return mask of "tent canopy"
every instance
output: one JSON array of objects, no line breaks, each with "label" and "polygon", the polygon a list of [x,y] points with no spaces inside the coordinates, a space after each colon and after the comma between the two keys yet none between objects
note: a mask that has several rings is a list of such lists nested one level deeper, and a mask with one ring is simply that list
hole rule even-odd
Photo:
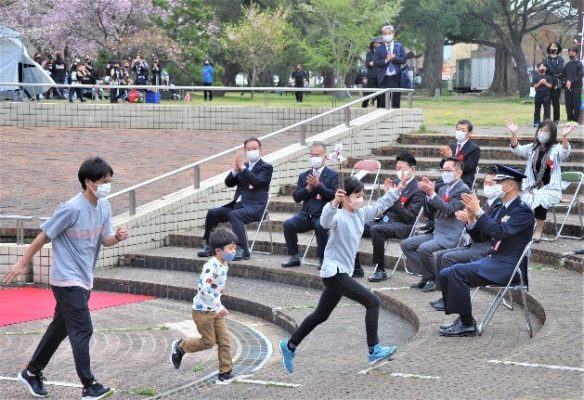
[{"label": "tent canopy", "polygon": [[[46,92],[50,87],[54,85],[54,81],[44,69],[30,58],[23,44],[22,36],[15,31],[0,24],[0,82],[23,83],[23,85],[16,86],[8,85],[0,85],[0,92],[21,89],[30,97]],[[27,86],[26,83],[40,83],[47,84],[47,86]]]}]

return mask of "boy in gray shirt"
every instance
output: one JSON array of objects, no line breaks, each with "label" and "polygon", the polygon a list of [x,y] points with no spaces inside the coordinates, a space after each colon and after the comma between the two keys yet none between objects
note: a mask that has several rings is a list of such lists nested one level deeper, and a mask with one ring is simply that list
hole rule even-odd
[{"label": "boy in gray shirt", "polygon": [[28,271],[31,258],[48,242],[52,241],[52,265],[49,282],[57,304],[53,319],[26,368],[18,374],[18,379],[34,397],[44,397],[49,394],[44,385],[42,372],[62,341],[68,336],[72,349],[77,373],[83,385],[82,400],[96,400],[111,396],[113,390],[98,383],[91,372],[90,364],[89,343],[93,329],[88,303],[93,283],[93,272],[101,246],[114,246],[129,236],[126,227],[121,227],[113,234],[110,205],[106,198],[110,192],[113,170],[109,164],[99,157],[93,157],[84,161],[79,170],[78,175],[83,191],[56,208],[53,216],[41,225],[42,232],[35,238],[25,253],[11,268],[4,277],[4,282],[8,283]]},{"label": "boy in gray shirt", "polygon": [[[289,340],[281,340],[279,344],[285,369],[290,373],[294,371],[294,360],[296,348],[307,335],[320,324],[326,321],[343,296],[355,301],[366,307],[365,322],[366,326],[369,364],[374,364],[391,356],[397,350],[396,346],[385,347],[380,344],[377,332],[380,302],[376,295],[352,278],[355,257],[364,228],[365,222],[371,221],[397,201],[401,192],[407,184],[407,178],[402,179],[397,187],[392,188],[391,180],[385,181],[386,194],[375,203],[363,208],[363,184],[355,178],[346,178],[343,189],[338,189],[333,201],[324,206],[320,221],[322,226],[330,230],[330,236],[325,250],[323,263],[320,274],[325,288],[315,311],[306,318],[291,336]],[[338,208],[341,203],[343,208]]]}]

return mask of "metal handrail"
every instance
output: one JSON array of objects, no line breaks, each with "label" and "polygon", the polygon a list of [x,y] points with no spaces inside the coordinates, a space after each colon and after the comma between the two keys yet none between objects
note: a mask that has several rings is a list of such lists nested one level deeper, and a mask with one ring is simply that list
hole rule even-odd
[{"label": "metal handrail", "polygon": [[[136,190],[144,187],[190,169],[194,169],[194,189],[200,188],[200,166],[205,163],[216,159],[233,152],[243,147],[243,143],[231,148],[161,175],[130,187],[119,191],[107,196],[108,200],[124,194],[129,193],[129,208],[128,210],[130,215],[135,215],[136,211]],[[410,99],[413,93],[413,89],[397,89],[390,88],[378,90],[371,94],[350,102],[344,105],[340,106],[273,132],[269,134],[259,137],[259,140],[265,140],[298,127],[305,127],[306,124],[338,111],[345,110],[345,122],[346,126],[350,126],[350,106],[372,98],[382,94],[386,94],[386,108],[390,108],[389,94],[392,92],[401,92],[408,93]],[[305,129],[301,129],[300,142],[301,146],[305,144]],[[411,99],[409,101],[411,105]]]},{"label": "metal handrail", "polygon": [[16,243],[20,245],[24,243],[24,221],[29,221],[36,218],[32,216],[12,215],[0,215],[0,220],[16,220]]}]

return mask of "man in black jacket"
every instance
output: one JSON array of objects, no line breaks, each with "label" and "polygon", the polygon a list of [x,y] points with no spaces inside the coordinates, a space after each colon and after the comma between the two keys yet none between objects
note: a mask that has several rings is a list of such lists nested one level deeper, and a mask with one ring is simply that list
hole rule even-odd
[{"label": "man in black jacket", "polygon": [[250,255],[248,245],[245,225],[252,222],[260,221],[269,198],[269,187],[274,167],[260,158],[261,142],[256,138],[249,138],[244,143],[245,154],[239,150],[234,160],[232,169],[225,178],[226,187],[236,187],[234,200],[223,206],[215,208],[209,210],[206,217],[204,239],[206,243],[202,251],[198,252],[198,257],[209,257],[213,255],[208,243],[210,234],[219,223],[231,222],[233,231],[238,237],[235,260],[249,259]]},{"label": "man in black jacket", "polygon": [[565,103],[567,116],[567,120],[577,122],[579,118],[581,102],[582,82],[584,75],[582,62],[577,58],[578,54],[578,47],[570,48],[568,53],[570,61],[565,64],[564,71],[565,93]]},{"label": "man in black jacket", "polygon": [[292,196],[296,203],[302,202],[302,210],[284,222],[283,228],[288,254],[290,258],[287,262],[281,263],[282,267],[289,267],[300,266],[301,262],[298,246],[298,233],[303,233],[311,230],[315,231],[318,249],[319,260],[322,262],[326,245],[328,240],[328,231],[320,225],[319,219],[324,205],[334,199],[336,191],[339,185],[339,176],[337,172],[325,165],[326,159],[326,144],[319,142],[315,142],[311,145],[310,154],[311,169],[300,174],[298,179],[297,186]]}]

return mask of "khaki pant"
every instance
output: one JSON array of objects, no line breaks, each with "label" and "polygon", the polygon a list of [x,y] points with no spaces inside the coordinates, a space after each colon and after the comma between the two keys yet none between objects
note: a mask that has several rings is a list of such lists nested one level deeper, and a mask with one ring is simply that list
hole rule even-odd
[{"label": "khaki pant", "polygon": [[219,373],[231,372],[233,365],[230,350],[230,340],[226,325],[225,318],[220,317],[214,312],[205,312],[192,310],[192,317],[197,327],[199,333],[202,337],[191,337],[183,339],[180,345],[181,349],[186,353],[192,353],[210,349],[216,344],[218,345]]}]

